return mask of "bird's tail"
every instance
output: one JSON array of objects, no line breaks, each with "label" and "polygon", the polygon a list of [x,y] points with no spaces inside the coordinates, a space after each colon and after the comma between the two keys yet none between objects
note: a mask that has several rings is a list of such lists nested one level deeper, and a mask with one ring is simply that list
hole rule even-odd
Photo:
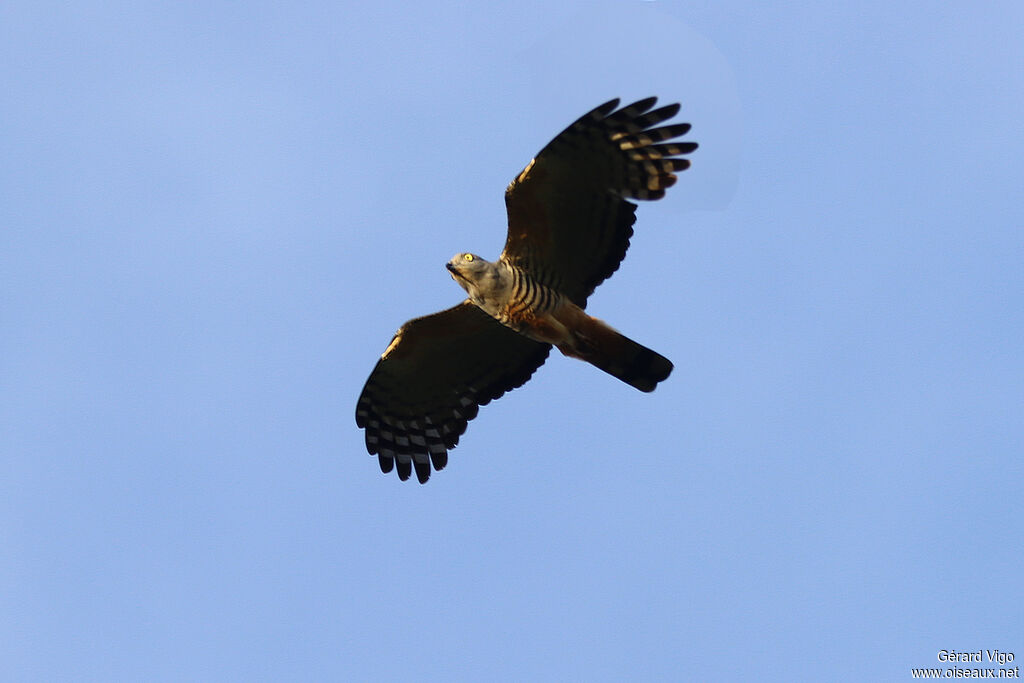
[{"label": "bird's tail", "polygon": [[570,340],[557,346],[564,355],[584,360],[641,391],[652,392],[657,384],[667,378],[673,369],[673,364],[665,357],[623,335],[602,321],[587,314],[573,305],[574,311],[563,311],[569,315],[558,316],[570,332]]}]

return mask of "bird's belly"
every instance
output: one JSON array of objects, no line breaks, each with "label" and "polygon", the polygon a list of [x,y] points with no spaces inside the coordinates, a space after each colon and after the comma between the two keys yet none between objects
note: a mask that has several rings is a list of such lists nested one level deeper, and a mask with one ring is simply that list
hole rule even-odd
[{"label": "bird's belly", "polygon": [[557,345],[564,344],[570,335],[568,329],[550,314],[533,317],[519,329],[520,333],[536,341]]},{"label": "bird's belly", "polygon": [[528,307],[509,306],[503,313],[499,320],[516,331],[536,341],[556,345],[562,345],[571,339],[571,331],[559,318],[559,309],[567,305],[574,305],[563,301],[560,306],[548,311],[540,312]]}]

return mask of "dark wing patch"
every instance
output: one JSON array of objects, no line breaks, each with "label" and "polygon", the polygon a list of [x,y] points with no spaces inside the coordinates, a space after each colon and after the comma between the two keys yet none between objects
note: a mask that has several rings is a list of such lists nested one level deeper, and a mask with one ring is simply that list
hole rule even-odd
[{"label": "dark wing patch", "polygon": [[582,307],[596,286],[616,271],[629,246],[636,205],[627,199],[659,200],[676,181],[675,173],[689,168],[690,160],[680,157],[697,149],[695,142],[668,142],[690,131],[689,123],[656,127],[677,114],[680,107],[677,103],[652,110],[657,100],[653,96],[616,110],[619,100],[611,100],[581,117],[547,144],[508,187],[505,196],[510,229],[501,259],[530,271],[535,277],[564,293]]},{"label": "dark wing patch", "polygon": [[467,299],[453,308],[409,321],[401,327],[371,373],[358,400],[356,411],[356,424],[364,430],[368,453],[378,455],[381,470],[386,473],[396,468],[400,479],[407,480],[414,470],[420,483],[426,483],[432,469],[441,471],[447,463],[448,450],[454,448],[481,406],[522,385],[545,360],[551,345],[538,343],[502,325]]}]

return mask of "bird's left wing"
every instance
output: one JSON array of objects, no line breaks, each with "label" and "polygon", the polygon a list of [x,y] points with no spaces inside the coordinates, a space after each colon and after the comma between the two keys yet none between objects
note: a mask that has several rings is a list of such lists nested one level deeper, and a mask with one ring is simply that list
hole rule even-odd
[{"label": "bird's left wing", "polygon": [[674,174],[689,167],[690,161],[682,157],[698,148],[695,142],[671,141],[689,131],[689,123],[661,125],[680,111],[678,103],[654,109],[656,98],[651,97],[618,109],[618,100],[609,101],[581,117],[547,144],[507,188],[505,197],[508,216],[508,235],[502,256],[506,262],[524,268],[583,307],[594,288],[615,271],[626,253],[633,230],[636,205],[627,199],[657,200],[677,181]]},{"label": "bird's left wing", "polygon": [[356,423],[364,430],[368,453],[378,455],[381,469],[386,473],[397,467],[399,478],[406,481],[414,468],[420,484],[428,480],[431,469],[440,470],[447,464],[447,450],[455,447],[468,422],[476,416],[479,407],[526,382],[547,357],[551,345],[536,342],[504,326],[467,299],[453,308],[409,321],[400,328],[368,379],[357,402]]}]

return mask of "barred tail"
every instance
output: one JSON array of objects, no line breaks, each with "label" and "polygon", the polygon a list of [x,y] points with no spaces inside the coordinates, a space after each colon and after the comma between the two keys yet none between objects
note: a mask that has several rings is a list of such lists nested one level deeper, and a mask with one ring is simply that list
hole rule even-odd
[{"label": "barred tail", "polygon": [[673,369],[673,365],[668,359],[621,334],[602,321],[592,317],[577,309],[580,315],[572,315],[572,324],[567,326],[571,331],[571,342],[557,345],[563,354],[584,360],[641,391],[652,392],[658,383],[666,379]]}]

